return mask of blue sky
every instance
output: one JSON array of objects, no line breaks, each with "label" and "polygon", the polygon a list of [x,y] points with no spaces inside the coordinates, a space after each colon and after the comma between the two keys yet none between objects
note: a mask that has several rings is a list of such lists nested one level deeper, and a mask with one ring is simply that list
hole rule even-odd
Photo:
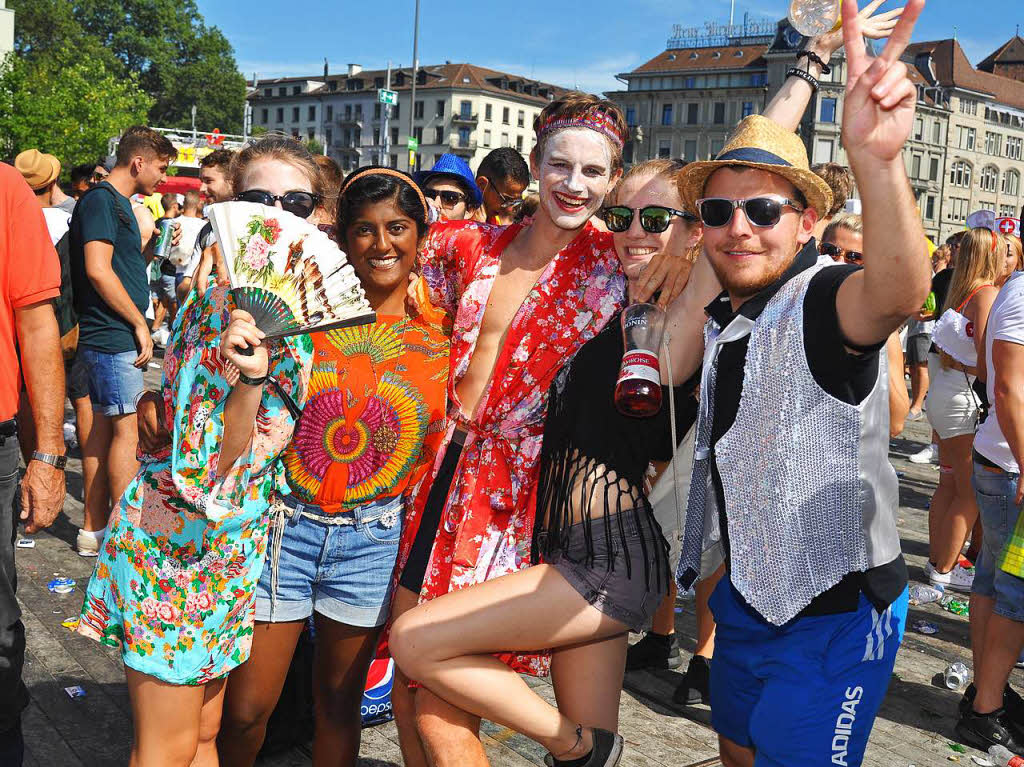
[{"label": "blue sky", "polygon": [[[728,21],[730,0],[525,0],[481,0],[457,1],[421,0],[419,59],[421,64],[465,61],[594,92],[620,88],[613,74],[630,70],[663,50],[673,24],[701,27],[706,20]],[[355,2],[351,0],[309,0],[294,4],[277,0],[248,0],[243,4],[197,0],[206,20],[222,29],[234,47],[239,66],[248,78],[256,71],[262,77],[321,73],[325,56],[333,72],[341,72],[350,61],[371,68],[384,67],[389,57],[396,66],[412,64],[413,0],[386,0],[382,2]],[[1008,0],[930,0],[914,34],[915,40],[939,39],[956,36],[974,64],[1014,34],[1016,24],[1024,20],[1019,3]],[[748,11],[754,20],[783,17],[789,0],[736,0],[737,21]],[[885,7],[897,7],[900,3],[890,0]],[[977,13],[962,12],[970,5]]]}]

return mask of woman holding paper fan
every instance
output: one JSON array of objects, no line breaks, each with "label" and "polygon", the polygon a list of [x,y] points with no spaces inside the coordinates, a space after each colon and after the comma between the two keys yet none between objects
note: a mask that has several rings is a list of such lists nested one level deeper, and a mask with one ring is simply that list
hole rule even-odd
[{"label": "woman holding paper fan", "polygon": [[[122,649],[134,719],[133,766],[216,764],[216,738],[227,673],[248,658],[252,639],[254,594],[266,552],[270,502],[284,480],[281,453],[292,437],[297,407],[306,401],[313,350],[308,334],[271,339],[255,326],[250,315],[237,309],[235,293],[220,285],[188,294],[165,355],[161,412],[171,434],[171,446],[145,458],[139,473],[119,503],[87,591],[78,632]],[[294,227],[288,207],[313,237],[320,232],[301,221],[321,179],[309,153],[296,142],[273,139],[251,144],[235,161],[244,188],[257,188],[276,196],[282,228]]]},{"label": "woman holding paper fan", "polygon": [[313,333],[314,361],[308,397],[284,460],[289,491],[276,502],[268,561],[257,588],[256,623],[251,660],[231,673],[219,743],[221,765],[252,765],[263,742],[267,721],[279,698],[294,650],[307,619],[312,615],[316,626],[314,685],[316,728],[313,748],[315,764],[353,764],[359,752],[361,695],[380,629],[388,615],[392,577],[405,515],[404,499],[434,461],[443,426],[449,350],[447,318],[421,294],[416,311],[406,306],[407,287],[427,225],[428,208],[422,194],[407,175],[387,168],[368,167],[352,173],[343,185],[338,205],[337,235],[377,317],[376,323]]}]

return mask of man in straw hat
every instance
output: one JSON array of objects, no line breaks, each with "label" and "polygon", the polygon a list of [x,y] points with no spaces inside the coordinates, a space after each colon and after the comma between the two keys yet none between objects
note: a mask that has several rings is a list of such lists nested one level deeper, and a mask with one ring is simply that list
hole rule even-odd
[{"label": "man in straw hat", "polygon": [[729,571],[709,601],[719,628],[711,677],[712,716],[724,765],[860,764],[875,715],[888,685],[907,612],[907,574],[894,517],[898,502],[898,481],[888,461],[886,338],[926,299],[930,272],[923,235],[900,153],[914,120],[915,90],[900,60],[925,0],[910,0],[880,57],[867,56],[855,0],[841,4],[848,69],[842,136],[863,202],[865,268],[819,264],[812,230],[831,205],[831,191],[809,168],[804,145],[796,136],[759,115],[745,119],[716,160],[688,165],[678,177],[682,195],[703,219],[705,252],[725,290],[707,309],[709,313],[694,466],[677,580],[688,589],[698,574],[702,548],[722,539]]}]

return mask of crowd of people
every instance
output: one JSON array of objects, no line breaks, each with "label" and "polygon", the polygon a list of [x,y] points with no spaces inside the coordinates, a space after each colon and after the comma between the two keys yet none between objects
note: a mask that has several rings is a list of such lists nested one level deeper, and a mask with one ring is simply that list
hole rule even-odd
[{"label": "crowd of people", "polygon": [[[96,560],[77,631],[121,651],[133,718],[132,765],[253,765],[303,633],[313,627],[314,765],[353,764],[360,750],[362,693],[371,660],[389,653],[397,665],[392,698],[403,757],[409,767],[488,764],[479,734],[484,717],[538,741],[555,767],[614,767],[625,753],[618,720],[624,670],[682,666],[673,613],[678,591],[696,590],[697,645],[673,698],[679,704],[709,703],[724,765],[860,764],[906,625],[909,580],[896,527],[898,481],[888,459],[889,439],[925,413],[933,429],[941,480],[930,508],[929,582],[970,592],[975,679],[962,698],[956,732],[969,745],[1024,751],[1024,702],[1006,683],[1024,644],[1024,532],[1015,529],[1024,490],[1024,294],[1020,240],[979,228],[959,234],[930,257],[900,153],[912,127],[916,90],[900,60],[924,1],[879,15],[880,1],[843,4],[843,26],[811,41],[764,113],[743,119],[719,154],[708,161],[653,160],[623,168],[626,119],[614,103],[575,91],[550,102],[538,116],[529,164],[512,148],[493,150],[475,171],[453,154],[415,175],[371,165],[348,174],[288,136],[267,136],[202,158],[198,192],[156,195],[176,151],[163,134],[137,125],[124,131],[111,158],[72,169],[66,195],[58,159],[34,148],[0,166],[0,268],[5,276],[0,328],[0,503],[18,509],[0,520],[0,764],[21,764],[24,638],[16,597],[13,543],[19,514],[28,534],[49,526],[63,508],[65,397],[72,402],[82,457],[85,517],[75,546]],[[322,229],[343,249],[376,316],[372,323],[271,339],[233,300],[223,253],[202,207],[233,200],[271,204]],[[663,311],[662,408],[652,417],[624,415],[614,403],[624,353],[623,308],[647,300]],[[811,166],[796,129],[826,64],[844,44],[848,71],[842,131],[850,166]],[[146,392],[143,376],[157,346],[163,346],[161,389]],[[556,704],[540,696],[521,676],[551,673]],[[889,38],[879,56],[869,55],[864,38]],[[170,248],[156,253],[157,230],[170,229]]]}]

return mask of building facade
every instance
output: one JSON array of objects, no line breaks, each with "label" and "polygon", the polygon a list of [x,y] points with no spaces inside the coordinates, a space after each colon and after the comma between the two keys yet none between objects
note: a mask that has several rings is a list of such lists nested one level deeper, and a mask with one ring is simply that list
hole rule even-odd
[{"label": "building facade", "polygon": [[[986,207],[1002,215],[1018,215],[1021,209],[1022,123],[1024,116],[1024,40],[1015,36],[974,69],[955,40],[910,45],[905,58],[917,90],[917,113],[912,134],[904,149],[904,158],[926,233],[937,242],[963,227],[968,213]],[[627,89],[607,94],[624,109],[632,134],[624,155],[629,164],[660,156],[703,161],[717,155],[735,124],[746,115],[761,112],[783,83],[806,40],[785,21],[734,25],[706,24],[702,29],[676,27],[664,51],[635,70],[617,75]],[[832,73],[824,76],[798,127],[812,163],[832,162],[849,164],[840,140],[847,63],[841,51],[830,62]]]},{"label": "building facade", "polygon": [[14,50],[14,34],[15,14],[14,10],[5,7],[5,0],[0,0],[0,63],[2,63],[6,56]]},{"label": "building facade", "polygon": [[321,78],[294,77],[260,81],[250,86],[249,100],[254,128],[287,133],[304,140],[316,141],[347,171],[372,162],[409,171],[409,114],[413,117],[412,137],[418,142],[416,169],[429,168],[441,154],[449,152],[462,156],[474,168],[492,148],[513,147],[527,157],[533,146],[533,123],[543,106],[566,91],[553,85],[464,63],[418,68],[415,103],[411,102],[412,68],[400,68],[390,71],[390,90],[397,92],[398,104],[389,108],[378,101],[378,91],[389,85],[389,73],[384,70],[365,71],[351,64],[346,74],[326,74]]}]

